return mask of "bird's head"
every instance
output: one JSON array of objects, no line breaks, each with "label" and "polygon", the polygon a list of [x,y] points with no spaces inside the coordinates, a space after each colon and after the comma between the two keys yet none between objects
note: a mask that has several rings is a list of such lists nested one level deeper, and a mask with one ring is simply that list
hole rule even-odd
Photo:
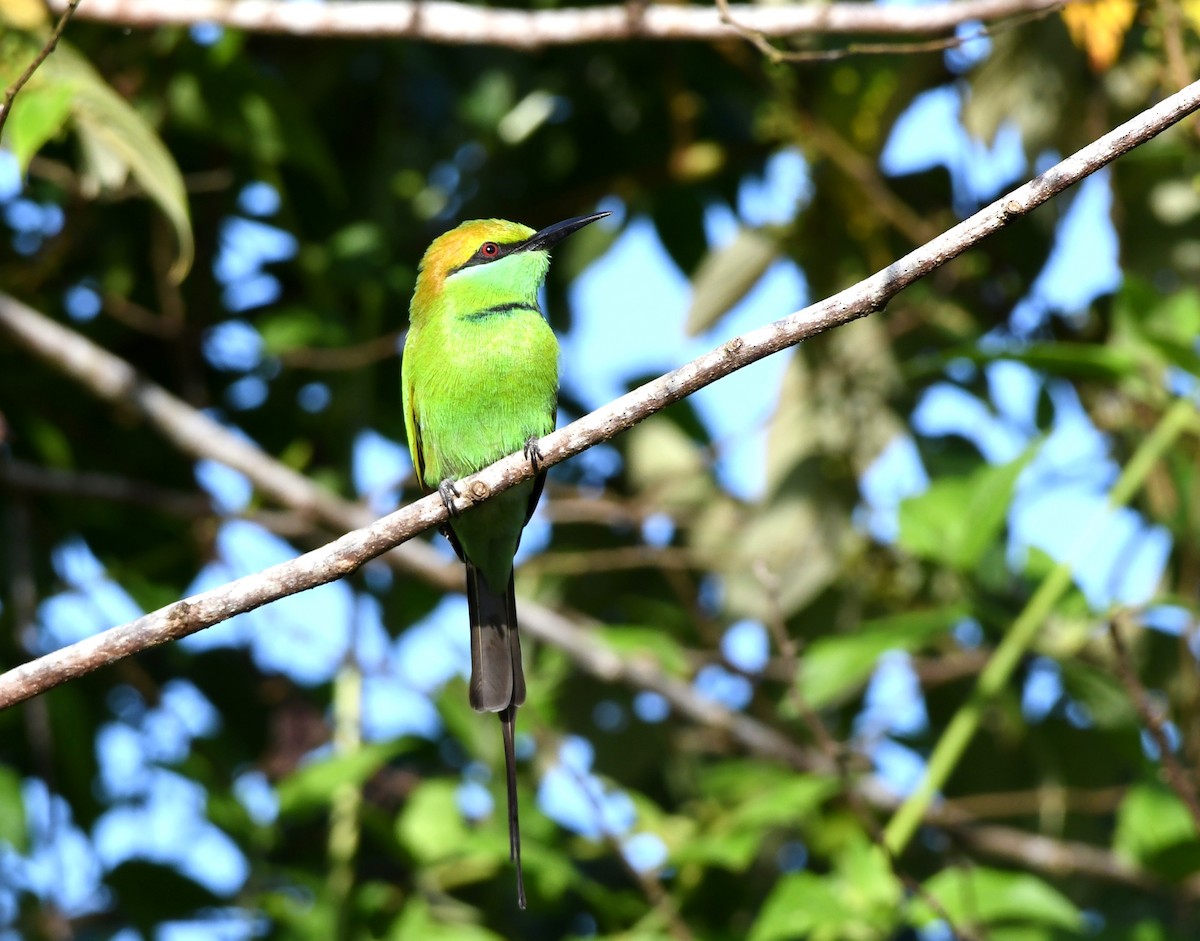
[{"label": "bird's head", "polygon": [[535,305],[537,295],[548,270],[550,249],[570,234],[611,213],[602,212],[563,221],[537,231],[518,223],[497,219],[466,221],[432,241],[421,260],[412,305],[414,320],[437,308],[468,313],[475,309],[509,301]]}]

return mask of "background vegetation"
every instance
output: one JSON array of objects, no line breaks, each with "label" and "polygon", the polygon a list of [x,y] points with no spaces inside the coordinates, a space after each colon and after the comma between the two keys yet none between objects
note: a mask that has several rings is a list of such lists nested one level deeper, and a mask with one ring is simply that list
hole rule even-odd
[{"label": "background vegetation", "polygon": [[[520,938],[1107,939],[1183,941],[1200,935],[1200,843],[1195,771],[1200,765],[1200,425],[1189,403],[1200,369],[1200,140],[1194,120],[1135,151],[1103,178],[1121,267],[1114,284],[1074,305],[1044,291],[1048,257],[1077,240],[1061,284],[1084,279],[1110,230],[1066,231],[1070,192],[907,291],[883,312],[790,350],[784,378],[744,430],[765,482],[747,494],[723,469],[733,447],[687,402],[556,470],[517,585],[533,619],[564,642],[525,644],[530,685],[521,770],[530,911],[516,911],[505,837],[498,729],[467,709],[460,650],[443,651],[434,626],[463,616],[443,603],[454,569],[424,579],[380,562],[338,589],[129,659],[0,714],[0,936],[18,938]],[[841,56],[847,44],[880,38],[797,36],[773,60],[749,42],[597,42],[531,51],[398,40],[252,34],[213,25],[131,29],[80,19],[18,98],[6,130],[2,290],[92,341],[324,489],[379,512],[417,494],[403,467],[397,350],[418,258],[430,239],[462,218],[496,215],[541,225],[601,206],[618,210],[619,226],[582,233],[556,259],[546,307],[559,332],[578,327],[570,284],[628,228],[646,222],[694,291],[688,329],[723,338],[731,309],[777,264],[799,263],[812,299],[837,291],[905,253],[1000,193],[1002,179],[971,182],[972,157],[897,176],[880,168],[897,123],[931,89],[961,101],[960,126],[978,143],[1018,133],[1022,179],[1193,79],[1200,57],[1196,4],[1100,1],[997,24],[986,44]],[[0,661],[5,667],[337,535],[331,515],[224,469],[202,439],[184,447],[134,408],[114,407],[0,330],[0,430],[3,434]],[[809,183],[797,214],[714,241],[705,225],[783,154],[802,155]],[[979,724],[913,839],[884,829],[951,720]],[[42,45],[51,21],[39,4],[0,0],[0,78],[10,83]],[[994,696],[972,698],[981,671],[1016,623],[1034,629]],[[1123,470],[1129,509],[1095,528],[1091,520]],[[400,478],[363,480],[367,445],[394,462]],[[568,381],[564,419],[594,405]],[[938,426],[937,395],[969,418]]]}]

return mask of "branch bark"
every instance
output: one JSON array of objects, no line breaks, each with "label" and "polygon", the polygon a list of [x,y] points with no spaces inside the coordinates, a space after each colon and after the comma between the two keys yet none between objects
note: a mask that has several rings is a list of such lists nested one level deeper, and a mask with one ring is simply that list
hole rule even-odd
[{"label": "branch bark", "polygon": [[[80,7],[79,17],[127,27],[188,26],[213,23],[236,29],[303,36],[400,37],[436,43],[492,45],[521,49],[599,41],[658,40],[704,41],[742,39],[747,30],[770,39],[806,34],[945,35],[967,22],[988,21],[1053,9],[1063,0],[964,0],[951,4],[929,3],[918,6],[888,6],[850,2],[774,6],[741,4],[732,7],[737,26],[724,21],[717,7],[658,3],[538,10],[488,8],[447,0],[333,0],[322,3],[289,4],[280,0],[90,0]],[[62,10],[67,0],[52,0],[51,6]]]},{"label": "branch bark", "polygon": [[[832,297],[745,334],[627,394],[540,440],[543,467],[553,465],[601,442],[738,369],[817,334],[879,310],[902,289],[1116,158],[1150,139],[1200,108],[1200,82],[1196,82],[1142,113],[888,267]],[[446,520],[448,514],[438,495],[431,495],[300,557],[176,603],[10,670],[0,678],[0,709],[29,698],[59,684],[144,649],[182,637],[269,602],[341,578],[413,536]],[[252,443],[183,404],[161,388],[140,378],[127,364],[7,295],[0,294],[0,329],[115,403],[132,407],[155,422],[185,453],[206,455],[216,448],[223,463],[240,470],[253,464],[259,486],[288,505],[307,508],[324,519],[344,519],[344,500],[314,487],[303,476],[279,464],[262,468],[262,452]],[[455,507],[461,512],[532,475],[531,463],[518,452],[461,481]],[[414,542],[402,554],[408,565],[441,584],[449,575],[430,547]],[[795,747],[764,726],[785,747]]]}]

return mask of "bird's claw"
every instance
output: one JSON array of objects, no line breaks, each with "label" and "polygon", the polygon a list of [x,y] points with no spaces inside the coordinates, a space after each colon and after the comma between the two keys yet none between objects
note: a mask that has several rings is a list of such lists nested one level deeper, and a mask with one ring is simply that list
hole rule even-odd
[{"label": "bird's claw", "polygon": [[438,492],[450,516],[456,518],[460,516],[460,511],[455,507],[454,500],[461,495],[453,479],[447,478],[440,482],[438,486]]},{"label": "bird's claw", "polygon": [[530,435],[524,443],[523,452],[532,465],[535,471],[539,469],[539,464],[543,459],[543,455],[539,446],[539,439],[537,435]]}]

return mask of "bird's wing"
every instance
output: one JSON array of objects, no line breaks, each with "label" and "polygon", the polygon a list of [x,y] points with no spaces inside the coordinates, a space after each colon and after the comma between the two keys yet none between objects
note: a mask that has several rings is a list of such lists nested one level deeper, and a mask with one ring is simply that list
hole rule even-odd
[{"label": "bird's wing", "polygon": [[411,384],[406,384],[404,400],[405,408],[405,425],[408,436],[410,453],[419,486],[424,494],[431,491],[425,481],[425,459],[421,425],[419,420],[414,391]]}]

